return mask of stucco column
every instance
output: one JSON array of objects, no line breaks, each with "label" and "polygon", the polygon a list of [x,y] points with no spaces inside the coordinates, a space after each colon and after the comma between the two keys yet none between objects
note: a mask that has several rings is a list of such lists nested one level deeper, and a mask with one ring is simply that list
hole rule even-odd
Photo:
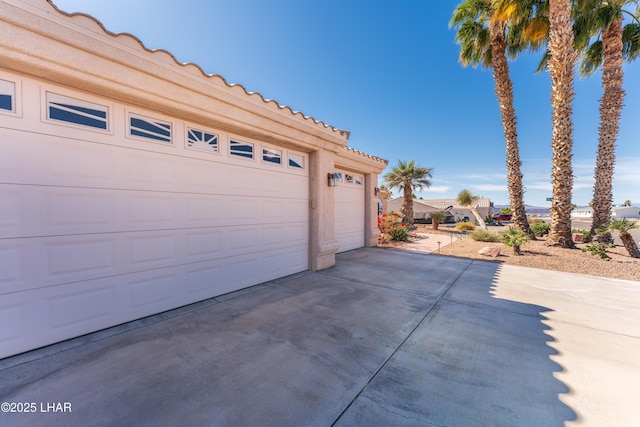
[{"label": "stucco column", "polygon": [[379,197],[375,195],[375,189],[378,183],[378,178],[377,174],[371,173],[365,175],[365,213],[364,211],[365,219],[365,246],[369,247],[378,246],[378,238],[380,233],[378,227],[377,218],[378,220],[378,203],[376,199]]},{"label": "stucco column", "polygon": [[380,195],[379,197],[382,202],[382,213],[385,214],[389,212],[388,207],[389,198],[391,197],[392,193],[386,190],[380,190]]},{"label": "stucco column", "polygon": [[335,153],[324,150],[318,150],[310,154],[310,188],[309,192],[310,200],[310,268],[315,271],[333,267],[335,263],[335,255],[340,245],[334,236],[335,222],[335,187],[329,187],[327,181],[327,173],[334,173]]}]

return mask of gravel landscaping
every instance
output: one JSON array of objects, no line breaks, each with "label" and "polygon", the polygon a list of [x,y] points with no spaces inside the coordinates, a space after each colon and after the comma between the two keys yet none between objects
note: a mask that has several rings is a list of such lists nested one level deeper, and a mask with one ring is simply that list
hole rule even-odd
[{"label": "gravel landscaping", "polygon": [[[441,248],[439,254],[441,255],[462,257],[503,263],[520,266],[613,278],[629,280],[640,282],[640,259],[631,258],[623,246],[617,246],[607,251],[611,260],[604,260],[587,252],[582,252],[583,244],[577,244],[577,249],[573,250],[554,247],[547,247],[544,240],[529,241],[522,247],[522,256],[514,256],[512,248],[500,243],[491,243],[474,241],[463,234],[443,230],[435,231],[428,226],[418,228],[418,232],[438,233],[457,236],[459,239]],[[500,247],[501,253],[496,259],[478,254],[478,250],[488,246]],[[401,248],[403,244],[395,243],[393,246]]]}]

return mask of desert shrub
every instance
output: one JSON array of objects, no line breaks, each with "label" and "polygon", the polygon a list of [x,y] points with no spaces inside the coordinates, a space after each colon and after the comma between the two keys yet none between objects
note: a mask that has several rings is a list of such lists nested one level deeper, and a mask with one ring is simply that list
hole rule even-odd
[{"label": "desert shrub", "polygon": [[505,244],[512,247],[515,255],[521,255],[521,246],[525,244],[529,240],[529,236],[521,230],[514,228],[510,226],[508,230],[504,232],[502,236],[504,245]]},{"label": "desert shrub", "polygon": [[392,230],[390,234],[390,239],[394,241],[400,241],[404,242],[408,241],[409,233],[406,227],[397,227]]},{"label": "desert shrub", "polygon": [[469,221],[465,221],[463,222],[458,222],[455,226],[456,230],[467,231],[474,231],[476,227],[475,224]]},{"label": "desert shrub", "polygon": [[583,242],[585,243],[589,243],[591,240],[591,236],[589,231],[580,229],[572,229],[572,233],[579,233],[583,235]]},{"label": "desert shrub", "polygon": [[594,256],[598,255],[602,259],[607,260],[611,259],[607,253],[607,249],[615,246],[611,244],[600,243],[602,242],[595,242],[597,243],[587,244],[583,249],[582,247],[582,252],[590,252]]},{"label": "desert shrub", "polygon": [[537,237],[541,237],[549,233],[550,228],[550,224],[541,221],[539,222],[534,222],[530,223],[530,227],[532,231],[535,235]]},{"label": "desert shrub", "polygon": [[384,240],[389,240],[408,241],[408,232],[407,225],[402,222],[403,216],[396,212],[390,212],[390,213],[382,215],[378,217],[378,227],[382,234]]},{"label": "desert shrub", "polygon": [[501,236],[497,233],[481,229],[477,229],[469,234],[470,238],[476,241],[489,242],[501,242]]}]

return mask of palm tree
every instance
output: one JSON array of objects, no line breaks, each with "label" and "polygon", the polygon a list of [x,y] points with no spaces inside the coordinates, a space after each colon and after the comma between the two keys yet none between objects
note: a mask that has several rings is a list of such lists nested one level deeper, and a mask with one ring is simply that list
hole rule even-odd
[{"label": "palm tree", "polygon": [[630,231],[638,228],[638,224],[635,221],[625,218],[615,219],[609,221],[604,227],[600,229],[600,232],[609,234],[614,231],[618,231],[621,239],[625,248],[631,257],[636,258],[640,258],[640,252],[636,243],[629,232]]},{"label": "palm tree", "polygon": [[630,207],[631,205],[631,201],[627,199],[623,204],[623,206],[625,206]]},{"label": "palm tree", "polygon": [[[515,113],[513,87],[507,59],[507,48],[514,58],[526,45],[523,37],[510,37],[511,43],[507,43],[508,22],[496,12],[505,8],[496,9],[497,4],[496,0],[464,0],[454,11],[450,26],[457,27],[456,41],[461,45],[459,58],[463,66],[480,66],[484,69],[492,68],[498,102],[500,109],[506,146],[507,183],[513,215],[512,219],[515,225],[529,235],[535,237],[529,226],[524,206],[522,176],[517,131],[517,117]],[[514,29],[511,34],[519,34]]]},{"label": "palm tree", "polygon": [[[600,101],[600,121],[597,156],[594,174],[595,180],[593,191],[593,217],[591,233],[599,241],[610,243],[614,242],[610,233],[596,235],[598,230],[611,220],[611,212],[613,196],[612,187],[615,159],[615,146],[619,130],[620,119],[625,93],[623,89],[623,56],[625,41],[623,35],[623,19],[624,7],[632,3],[638,4],[636,0],[579,0],[575,3],[578,14],[577,21],[583,24],[585,28],[577,28],[586,32],[589,36],[595,32],[600,37],[583,52],[580,70],[581,76],[589,76],[602,66],[602,77],[603,95]],[[628,12],[636,21],[625,28],[627,35],[626,59],[631,60],[634,56],[633,44],[638,42],[638,36],[631,36],[638,27],[635,15]]]},{"label": "palm tree", "polygon": [[572,239],[571,218],[571,205],[573,182],[572,159],[573,135],[572,104],[574,97],[573,81],[574,77],[574,66],[578,57],[573,47],[574,39],[571,20],[571,0],[549,0],[549,24],[550,28],[549,47],[550,57],[548,63],[552,85],[552,183],[553,193],[551,225],[547,240],[547,245],[568,248],[576,248]]},{"label": "palm tree", "polygon": [[404,217],[405,222],[412,225],[414,221],[413,214],[413,190],[419,190],[430,187],[431,183],[427,178],[431,178],[432,174],[433,168],[416,166],[414,160],[407,162],[399,160],[397,165],[388,173],[382,178],[386,181],[389,188],[396,188],[403,191],[402,213]]},{"label": "palm tree", "polygon": [[457,200],[458,204],[465,207],[469,209],[482,229],[488,230],[487,226],[485,222],[480,215],[477,210],[477,204],[479,197],[475,195],[466,189],[462,189],[458,195]]}]

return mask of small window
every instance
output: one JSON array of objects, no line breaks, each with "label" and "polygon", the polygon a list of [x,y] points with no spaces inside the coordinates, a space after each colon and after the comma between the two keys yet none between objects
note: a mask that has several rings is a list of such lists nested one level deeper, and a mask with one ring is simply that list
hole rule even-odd
[{"label": "small window", "polygon": [[354,180],[353,175],[347,174],[345,174],[345,182],[351,184],[352,184]]},{"label": "small window", "polygon": [[355,176],[355,184],[358,185],[363,185],[363,180],[361,176]]},{"label": "small window", "polygon": [[210,152],[219,152],[219,140],[218,135],[211,133],[191,128],[187,128],[187,147],[198,150]]},{"label": "small window", "polygon": [[288,165],[291,167],[297,168],[304,169],[304,156],[290,152],[288,155]]},{"label": "small window", "polygon": [[254,159],[254,148],[253,144],[249,143],[241,142],[233,140],[230,140],[230,155],[235,156],[241,157],[249,159]]},{"label": "small window", "polygon": [[342,182],[342,178],[343,176],[342,172],[334,172],[334,175],[336,183],[341,182]]},{"label": "small window", "polygon": [[68,123],[85,127],[103,130],[108,130],[108,107],[52,93],[47,92],[47,119],[49,120]]},{"label": "small window", "polygon": [[165,122],[142,116],[133,114],[129,114],[129,135],[131,136],[148,139],[161,142],[170,143],[172,142],[171,132],[172,128],[171,123]]},{"label": "small window", "polygon": [[262,151],[262,155],[263,161],[280,165],[282,162],[282,152],[281,150],[264,147],[263,147]]},{"label": "small window", "polygon": [[0,80],[0,110],[12,112],[16,111],[15,107],[15,103],[16,89],[15,83],[3,80]]}]

